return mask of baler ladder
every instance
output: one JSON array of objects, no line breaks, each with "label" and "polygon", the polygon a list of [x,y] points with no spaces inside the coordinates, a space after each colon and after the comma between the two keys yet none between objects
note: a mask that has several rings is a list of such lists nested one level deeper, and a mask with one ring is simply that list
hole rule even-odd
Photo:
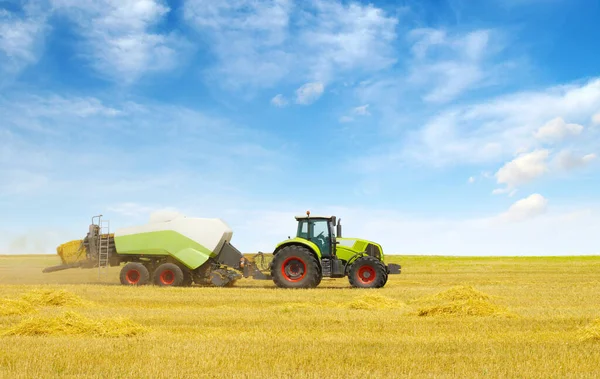
[{"label": "baler ladder", "polygon": [[98,275],[99,279],[102,275],[106,275],[108,273],[110,250],[110,224],[109,220],[102,220],[100,217],[98,221],[99,229],[98,256]]}]

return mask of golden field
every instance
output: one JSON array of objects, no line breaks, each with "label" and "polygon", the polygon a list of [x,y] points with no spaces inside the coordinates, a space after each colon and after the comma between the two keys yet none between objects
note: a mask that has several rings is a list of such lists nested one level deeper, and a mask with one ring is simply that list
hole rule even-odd
[{"label": "golden field", "polygon": [[240,280],[233,288],[159,288],[152,286],[129,288],[118,285],[118,268],[111,269],[108,276],[98,280],[97,270],[76,269],[48,274],[41,274],[41,268],[59,263],[56,256],[0,256],[0,378],[37,377],[127,377],[180,378],[189,377],[290,378],[481,377],[600,377],[600,280],[600,257],[481,258],[417,257],[390,257],[389,262],[401,263],[403,274],[391,276],[385,288],[378,290],[350,289],[347,279],[324,279],[319,288],[308,290],[280,290],[269,281]]}]

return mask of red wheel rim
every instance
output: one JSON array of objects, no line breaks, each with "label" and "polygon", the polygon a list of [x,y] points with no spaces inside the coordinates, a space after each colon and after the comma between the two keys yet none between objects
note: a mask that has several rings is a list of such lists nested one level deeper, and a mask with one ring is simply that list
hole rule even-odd
[{"label": "red wheel rim", "polygon": [[136,269],[131,269],[127,271],[126,275],[126,279],[129,284],[137,284],[140,280],[140,276],[141,278],[140,272]]},{"label": "red wheel rim", "polygon": [[170,285],[174,283],[175,279],[175,275],[173,271],[169,270],[165,270],[161,272],[160,279],[161,283],[166,285]]},{"label": "red wheel rim", "polygon": [[306,266],[305,262],[301,259],[297,257],[288,257],[283,263],[281,267],[282,274],[285,279],[290,282],[297,282],[302,280],[306,275]]},{"label": "red wheel rim", "polygon": [[360,267],[357,274],[358,278],[361,283],[366,284],[372,283],[375,279],[376,278],[376,274],[375,269],[370,266],[367,265]]}]

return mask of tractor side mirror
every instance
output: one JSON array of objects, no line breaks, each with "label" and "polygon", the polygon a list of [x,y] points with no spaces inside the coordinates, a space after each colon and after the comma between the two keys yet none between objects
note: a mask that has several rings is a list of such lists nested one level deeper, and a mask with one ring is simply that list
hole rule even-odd
[{"label": "tractor side mirror", "polygon": [[342,230],[341,219],[337,222],[336,231],[336,236],[337,238],[341,238],[342,236]]}]

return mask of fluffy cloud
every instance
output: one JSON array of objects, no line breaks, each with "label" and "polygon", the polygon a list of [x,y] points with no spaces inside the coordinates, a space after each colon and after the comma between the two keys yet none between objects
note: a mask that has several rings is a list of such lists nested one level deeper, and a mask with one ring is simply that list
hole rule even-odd
[{"label": "fluffy cloud", "polygon": [[562,117],[557,117],[547,122],[546,124],[539,128],[535,135],[536,138],[543,141],[552,142],[560,141],[564,139],[569,136],[579,135],[583,131],[584,127],[578,124],[567,124]]},{"label": "fluffy cloud", "polygon": [[81,34],[84,38],[83,48],[85,56],[96,70],[108,77],[117,80],[122,83],[129,83],[150,72],[169,70],[176,66],[179,53],[185,46],[185,42],[174,34],[152,32],[154,27],[165,19],[170,10],[162,0],[103,0],[99,1],[57,0],[52,0],[55,10],[69,16],[77,25]]},{"label": "fluffy cloud", "polygon": [[288,100],[281,94],[278,94],[271,99],[271,104],[277,107],[283,107],[287,105],[288,104]]},{"label": "fluffy cloud", "polygon": [[536,150],[532,152],[522,154],[499,169],[495,175],[499,184],[506,184],[508,188],[513,188],[539,177],[549,171],[547,164],[547,160],[549,156],[549,150]]},{"label": "fluffy cloud", "polygon": [[317,82],[312,83],[307,83],[302,86],[296,90],[296,103],[306,105],[310,104],[316,101],[322,94],[324,90],[324,84]]},{"label": "fluffy cloud", "polygon": [[532,194],[526,198],[516,201],[506,212],[501,215],[501,218],[510,221],[521,221],[538,216],[546,212],[547,208],[548,200],[539,194]]}]

